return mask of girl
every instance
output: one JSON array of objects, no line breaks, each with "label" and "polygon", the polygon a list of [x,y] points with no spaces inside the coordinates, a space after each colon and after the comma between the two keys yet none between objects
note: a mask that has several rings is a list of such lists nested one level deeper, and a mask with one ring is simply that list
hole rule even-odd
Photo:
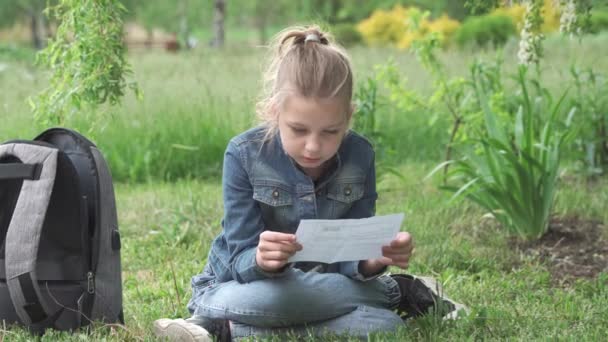
[{"label": "girl", "polygon": [[223,177],[224,214],[221,232],[213,242],[203,272],[192,279],[193,296],[188,305],[192,318],[185,320],[162,319],[155,322],[155,334],[174,340],[197,341],[210,340],[210,334],[221,340],[275,334],[315,335],[332,334],[366,337],[371,331],[393,331],[403,324],[403,319],[439,309],[445,314],[457,308],[453,303],[442,297],[423,280],[405,275],[383,275],[388,265],[407,269],[414,245],[410,233],[400,232],[388,246],[382,247],[383,258],[330,264],[312,263],[288,263],[288,259],[303,247],[296,241],[294,233],[301,219],[334,219],[373,217],[377,198],[373,148],[367,140],[349,129],[353,112],[353,76],[348,56],[317,27],[287,29],[278,35],[268,73],[265,95],[258,105],[258,114],[264,123],[239,135],[229,142],[224,156]]}]

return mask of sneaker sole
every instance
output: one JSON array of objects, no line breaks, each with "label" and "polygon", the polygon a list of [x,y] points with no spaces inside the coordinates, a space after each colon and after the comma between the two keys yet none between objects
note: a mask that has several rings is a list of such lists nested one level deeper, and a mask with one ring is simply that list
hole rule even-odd
[{"label": "sneaker sole", "polygon": [[182,319],[159,319],[154,322],[153,327],[155,335],[160,338],[163,338],[169,341],[182,342],[212,342],[213,340],[209,333],[203,328],[195,324],[189,323]]}]

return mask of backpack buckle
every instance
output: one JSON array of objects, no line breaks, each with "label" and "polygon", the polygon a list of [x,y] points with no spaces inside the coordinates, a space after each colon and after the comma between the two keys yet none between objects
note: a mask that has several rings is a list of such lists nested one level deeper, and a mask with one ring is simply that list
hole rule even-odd
[{"label": "backpack buckle", "polygon": [[94,294],[95,292],[95,287],[94,276],[93,272],[88,272],[87,275],[87,292],[90,294]]}]

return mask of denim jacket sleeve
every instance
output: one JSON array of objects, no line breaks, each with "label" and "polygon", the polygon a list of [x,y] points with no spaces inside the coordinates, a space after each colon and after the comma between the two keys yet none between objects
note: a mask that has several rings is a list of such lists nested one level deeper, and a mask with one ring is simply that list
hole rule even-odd
[{"label": "denim jacket sleeve", "polygon": [[261,279],[280,276],[285,272],[271,273],[263,270],[256,264],[256,253],[259,236],[265,229],[259,205],[253,198],[253,188],[247,173],[247,161],[246,156],[234,142],[229,142],[224,157],[222,184],[224,203],[224,210],[223,229],[230,256],[228,263],[233,279],[240,283],[246,283]]},{"label": "denim jacket sleeve", "polygon": [[[375,215],[377,195],[376,186],[375,161],[375,157],[372,153],[371,164],[368,169],[364,185],[364,194],[362,198],[355,202],[344,217],[341,218],[345,219],[367,218]],[[348,261],[338,263],[338,272],[351,278],[363,281],[374,279],[385,271],[386,267],[376,274],[368,277],[363,276],[359,271],[359,267],[360,261]]]}]

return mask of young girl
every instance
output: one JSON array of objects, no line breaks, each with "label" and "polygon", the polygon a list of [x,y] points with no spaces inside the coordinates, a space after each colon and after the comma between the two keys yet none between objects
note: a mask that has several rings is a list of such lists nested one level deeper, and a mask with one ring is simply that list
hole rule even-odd
[{"label": "young girl", "polygon": [[365,337],[372,331],[393,331],[403,324],[403,319],[439,309],[445,314],[455,310],[454,304],[442,297],[423,280],[405,275],[383,275],[388,265],[407,269],[414,245],[410,234],[401,231],[382,251],[383,258],[330,264],[314,263],[289,263],[288,259],[302,248],[294,234],[301,219],[327,219],[366,218],[374,215],[377,196],[373,148],[366,139],[349,129],[352,117],[353,74],[347,54],[317,27],[287,29],[278,36],[274,56],[267,73],[267,87],[264,99],[258,105],[258,113],[264,123],[239,135],[229,142],[224,156],[223,177],[224,215],[221,232],[213,242],[203,272],[192,279],[193,296],[188,305],[192,318],[185,320],[162,319],[155,322],[156,335],[174,340],[195,341],[210,340],[209,333],[221,340],[251,336],[293,334],[301,336],[331,334]]}]

